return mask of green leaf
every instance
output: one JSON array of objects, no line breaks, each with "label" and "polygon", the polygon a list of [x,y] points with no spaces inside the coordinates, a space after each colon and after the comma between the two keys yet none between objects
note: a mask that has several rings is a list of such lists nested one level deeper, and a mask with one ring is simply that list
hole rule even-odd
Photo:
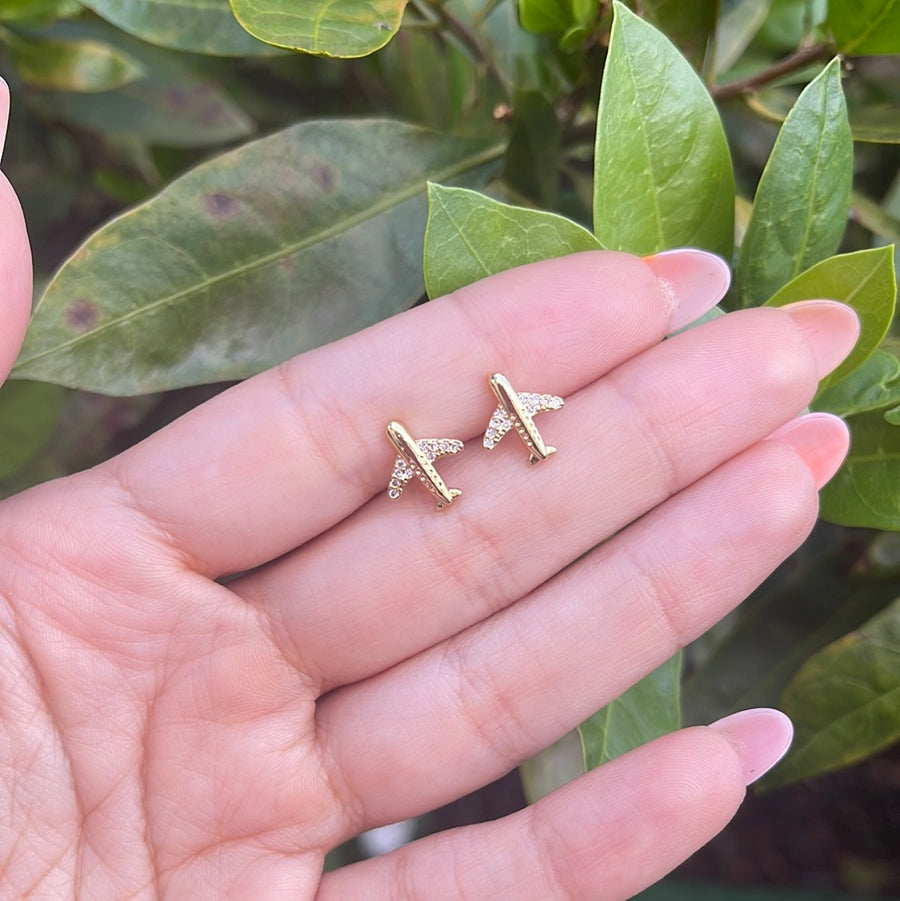
[{"label": "green leaf", "polygon": [[0,390],[0,480],[9,479],[25,467],[41,450],[54,432],[62,407],[65,392],[60,387],[32,382],[7,382]]},{"label": "green leaf", "polygon": [[331,57],[352,58],[369,55],[387,44],[399,29],[407,0],[230,0],[235,17],[246,30],[260,40],[278,47]]},{"label": "green leaf", "polygon": [[[709,44],[715,30],[719,4],[719,0],[695,0],[686,4],[683,0],[642,0],[641,7],[645,19],[668,37],[679,49],[698,71],[702,70],[706,58]],[[765,2],[757,5],[765,6]]]},{"label": "green leaf", "polygon": [[6,43],[11,58],[21,78],[30,85],[41,89],[80,92],[98,92],[112,90],[135,80],[143,75],[143,67],[135,60],[120,50],[95,40],[72,41],[8,35]]},{"label": "green leaf", "polygon": [[786,784],[847,766],[892,745],[900,739],[900,603],[900,599],[856,630],[830,645],[807,661],[784,692],[781,706],[794,722],[795,737],[791,753],[766,781],[766,787]]},{"label": "green leaf", "polygon": [[896,102],[887,102],[879,104],[870,104],[850,111],[850,123],[854,139],[863,142],[885,144],[900,144],[900,105]]},{"label": "green leaf", "polygon": [[822,387],[836,384],[863,363],[878,347],[890,326],[895,311],[896,289],[892,245],[832,257],[817,264],[793,279],[767,301],[767,305],[778,306],[802,300],[820,298],[841,301],[853,307],[859,316],[861,325],[860,337],[848,358],[832,373],[822,381]]},{"label": "green leaf", "polygon": [[421,253],[427,178],[482,184],[504,147],[484,140],[452,138],[390,121],[333,120],[300,124],[207,162],[171,184],[161,194],[101,228],[63,265],[38,303],[15,372],[17,377],[33,378],[111,394],[128,395],[248,376],[302,351],[350,333],[414,303],[422,293]]},{"label": "green leaf", "polygon": [[258,41],[244,30],[236,20],[227,0],[81,0],[84,4],[106,20],[124,31],[149,43],[173,49],[217,56],[249,56],[272,53],[272,49],[268,44]]},{"label": "green leaf", "polygon": [[83,7],[78,0],[0,0],[0,21],[15,21],[33,23],[48,23],[60,18],[77,14],[81,12]]},{"label": "green leaf", "polygon": [[700,246],[730,259],[733,245],[734,183],[729,150],[715,105],[691,65],[661,33],[616,2],[615,17],[599,103],[595,157],[594,232],[605,247],[644,255],[679,246]]},{"label": "green leaf", "polygon": [[530,32],[537,34],[560,31],[564,31],[573,24],[573,17],[569,3],[558,0],[519,0],[518,4],[520,20],[523,28]]},{"label": "green leaf", "polygon": [[851,448],[844,465],[821,493],[820,514],[822,518],[842,525],[900,531],[900,507],[897,500],[900,496],[900,426],[893,424],[878,410],[851,417],[848,421],[852,434]]},{"label": "green leaf", "polygon": [[585,769],[590,770],[651,740],[679,728],[681,724],[680,695],[680,682],[682,655],[681,650],[667,661],[597,713],[579,726],[584,756]]},{"label": "green leaf", "polygon": [[80,127],[110,135],[136,138],[155,144],[173,147],[199,147],[219,145],[252,134],[253,126],[247,116],[211,83],[189,77],[178,83],[154,74],[154,77],[131,83],[120,90],[96,94],[63,94],[51,96],[60,118]]},{"label": "green leaf", "polygon": [[817,410],[831,412],[839,416],[845,417],[880,409],[900,403],[900,360],[891,354],[877,349],[865,362],[846,378],[823,391],[815,400],[813,407]]},{"label": "green leaf", "polygon": [[552,745],[519,766],[519,772],[523,790],[528,803],[531,804],[584,773],[583,751],[578,730],[572,730]]},{"label": "green leaf", "polygon": [[738,298],[742,306],[757,306],[798,274],[836,251],[844,232],[849,205],[852,176],[852,140],[840,78],[840,62],[834,59],[801,94],[782,127],[758,185],[751,217],[740,251],[735,275]]},{"label": "green leaf", "polygon": [[703,724],[742,709],[759,706],[776,706],[783,691],[799,668],[813,653],[857,627],[893,600],[898,573],[893,572],[886,578],[867,580],[848,580],[848,573],[861,566],[869,572],[868,559],[861,560],[858,546],[832,527],[820,525],[800,551],[774,576],[741,605],[724,635],[709,647],[710,637],[706,636],[699,641],[705,649],[682,686],[685,723]]},{"label": "green leaf", "polygon": [[849,55],[871,55],[900,53],[900,2],[896,0],[829,0],[828,11],[828,22],[840,52]]},{"label": "green leaf", "polygon": [[432,298],[444,295],[487,276],[527,263],[561,256],[579,251],[598,249],[602,246],[588,231],[570,220],[552,213],[511,206],[470,190],[428,184],[429,216],[425,235],[424,268],[427,293]]}]

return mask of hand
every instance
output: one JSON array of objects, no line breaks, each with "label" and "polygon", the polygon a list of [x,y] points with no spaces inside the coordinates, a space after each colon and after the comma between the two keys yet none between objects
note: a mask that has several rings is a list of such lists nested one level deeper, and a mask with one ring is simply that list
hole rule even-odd
[{"label": "hand", "polygon": [[[765,710],[669,735],[610,763],[505,820],[422,839],[392,854],[322,876],[324,853],[361,830],[434,808],[499,776],[567,732],[729,611],[804,539],[816,517],[816,489],[833,473],[846,450],[847,430],[831,416],[794,419],[855,340],[856,317],[836,303],[730,314],[661,343],[661,338],[715,304],[727,287],[723,266],[707,255],[687,250],[643,261],[611,252],[584,254],[508,272],[298,358],[227,391],[136,447],[97,468],[5,500],[0,513],[0,742],[5,813],[0,823],[0,896],[113,899],[626,898],[663,875],[722,828],[740,804],[745,785],[780,757],[790,737],[785,718]],[[479,440],[494,405],[485,378],[502,370],[521,388],[564,395],[566,407],[537,421],[559,453],[532,469],[514,435],[489,454]],[[439,461],[440,471],[465,494],[441,513],[415,481],[395,503],[384,492],[395,456],[383,428],[394,417],[422,435],[467,438],[465,453]],[[27,241],[14,197],[3,182],[1,284],[6,286],[0,365],[13,363],[28,307]]]}]

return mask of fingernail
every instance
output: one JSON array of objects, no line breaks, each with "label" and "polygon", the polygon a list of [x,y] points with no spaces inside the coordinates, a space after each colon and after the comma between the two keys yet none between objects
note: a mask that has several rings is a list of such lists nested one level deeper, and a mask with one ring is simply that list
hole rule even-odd
[{"label": "fingernail", "polygon": [[859,337],[860,325],[857,315],[853,309],[839,302],[827,300],[809,300],[786,305],[780,308],[791,316],[804,331],[814,351],[820,379],[835,369],[851,352]]},{"label": "fingernail", "polygon": [[798,455],[803,459],[813,476],[817,489],[821,489],[836,473],[846,457],[850,444],[850,432],[845,422],[837,416],[822,412],[815,412],[800,417],[784,425],[771,434],[767,440],[778,440],[789,444]]},{"label": "fingernail", "polygon": [[711,723],[710,728],[726,736],[736,748],[742,759],[745,785],[749,785],[760,778],[779,762],[789,749],[793,736],[793,727],[789,718],[779,711],[771,708],[756,708],[735,713]]},{"label": "fingernail", "polygon": [[2,157],[7,131],[10,103],[10,99],[8,86],[4,79],[0,76],[0,159]]},{"label": "fingernail", "polygon": [[647,257],[643,260],[651,269],[662,284],[671,313],[670,330],[675,331],[691,323],[714,307],[725,295],[730,284],[731,276],[727,262],[713,254],[693,247],[666,251]]}]

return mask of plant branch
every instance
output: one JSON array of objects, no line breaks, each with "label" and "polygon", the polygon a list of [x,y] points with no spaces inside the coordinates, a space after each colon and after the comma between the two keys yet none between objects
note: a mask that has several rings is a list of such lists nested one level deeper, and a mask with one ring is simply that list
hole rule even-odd
[{"label": "plant branch", "polygon": [[801,48],[793,53],[758,73],[729,83],[712,87],[710,91],[714,99],[721,101],[735,98],[754,91],[770,83],[783,76],[802,69],[816,61],[830,57],[834,54],[834,49],[830,44],[820,43]]},{"label": "plant branch", "polygon": [[444,3],[432,3],[427,5],[419,0],[414,0],[414,6],[427,18],[437,21],[464,46],[473,57],[484,65],[489,74],[497,81],[508,99],[512,98],[512,85],[476,32],[449,12]]}]

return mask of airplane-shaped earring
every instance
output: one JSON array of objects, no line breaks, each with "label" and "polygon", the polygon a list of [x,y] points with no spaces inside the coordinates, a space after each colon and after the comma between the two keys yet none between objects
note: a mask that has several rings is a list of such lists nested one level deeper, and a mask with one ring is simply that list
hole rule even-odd
[{"label": "airplane-shaped earring", "polygon": [[491,418],[483,440],[483,446],[488,450],[493,449],[510,429],[514,427],[522,441],[530,451],[529,463],[533,465],[545,459],[556,451],[556,447],[546,446],[533,421],[533,416],[541,412],[560,409],[564,404],[564,399],[553,395],[529,393],[517,393],[504,375],[496,373],[490,377],[489,384],[499,403]]},{"label": "airplane-shaped earring", "polygon": [[433,464],[436,459],[448,454],[456,454],[463,449],[463,442],[456,439],[413,439],[401,423],[392,420],[386,428],[387,435],[398,452],[388,489],[388,495],[391,500],[398,499],[407,483],[416,475],[435,500],[439,510],[461,495],[461,490],[448,487],[436,470]]}]

